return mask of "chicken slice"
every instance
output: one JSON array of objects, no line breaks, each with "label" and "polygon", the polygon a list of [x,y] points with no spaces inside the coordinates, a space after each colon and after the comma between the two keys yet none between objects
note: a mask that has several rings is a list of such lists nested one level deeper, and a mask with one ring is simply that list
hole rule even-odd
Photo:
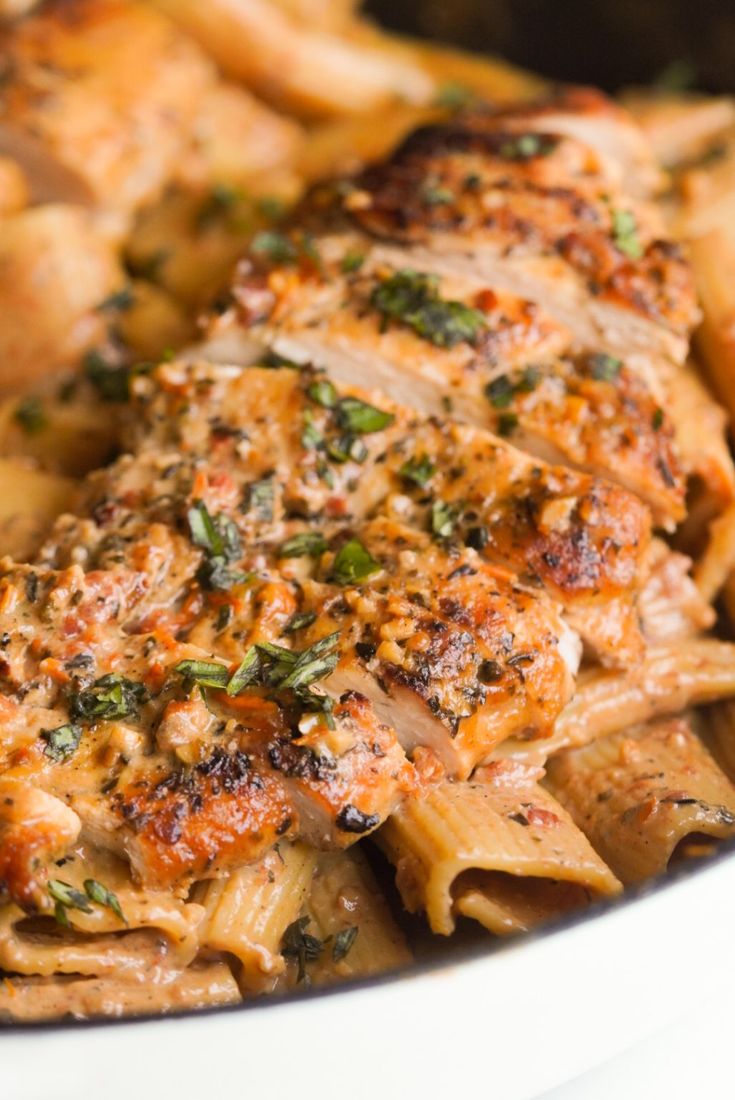
[{"label": "chicken slice", "polygon": [[78,837],[81,825],[78,816],[59,799],[35,787],[32,783],[7,773],[0,778],[0,896],[7,893],[13,901],[29,910],[39,909],[44,902],[41,884],[47,864],[64,853]]},{"label": "chicken slice", "polygon": [[[250,525],[253,480],[267,475],[273,489],[275,528],[270,518],[248,528],[248,540],[261,548],[271,539],[302,531],[304,518],[323,536],[381,512],[415,528],[433,530],[438,541],[473,545],[490,561],[545,589],[564,606],[569,622],[607,663],[633,660],[643,646],[634,608],[640,568],[649,538],[649,512],[633,495],[607,482],[535,460],[484,430],[419,415],[367,390],[335,386],[308,372],[169,363],[135,384],[139,403],[135,409],[131,442],[143,460],[149,450],[169,450],[173,444],[198,464],[202,496],[208,485],[238,523],[242,521],[235,502],[244,500]],[[144,501],[139,495],[133,506],[144,513]]]},{"label": "chicken slice", "polygon": [[40,11],[2,31],[0,47],[6,73],[0,114],[0,151],[15,158],[26,171],[34,201],[61,201],[102,206],[125,216],[159,195],[188,144],[193,119],[201,96],[214,79],[212,64],[196,46],[148,5],[110,0],[69,0],[44,5]]},{"label": "chicken slice", "polygon": [[334,380],[356,385],[369,377],[371,385],[427,415],[442,416],[450,407],[452,417],[507,436],[515,445],[544,460],[565,464],[613,479],[649,502],[659,523],[670,528],[684,516],[684,480],[660,383],[653,392],[635,370],[605,353],[572,354],[569,333],[534,304],[454,276],[439,279],[374,262],[369,238],[348,234],[318,239],[319,269],[299,268],[243,263],[233,289],[237,315],[217,318],[211,328],[207,354],[235,354],[239,361],[261,358],[269,351],[300,364],[326,369]]},{"label": "chicken slice", "polygon": [[460,273],[539,303],[566,324],[582,347],[599,347],[613,354],[635,354],[643,369],[653,374],[666,370],[666,363],[682,363],[687,353],[688,335],[699,317],[691,275],[678,245],[664,238],[660,217],[649,207],[617,192],[611,181],[583,182],[581,172],[569,171],[570,156],[560,153],[574,140],[527,129],[521,133],[489,118],[478,124],[462,120],[414,132],[387,162],[366,169],[341,201],[353,221],[383,242],[378,252],[389,264],[439,273]]},{"label": "chicken slice", "polygon": [[[580,654],[579,643],[547,598],[521,588],[511,574],[485,564],[473,549],[447,552],[425,535],[386,518],[358,527],[353,538],[321,557],[317,582],[304,581],[304,609],[317,614],[316,622],[306,629],[306,643],[338,630],[340,662],[324,684],[329,692],[358,691],[370,699],[379,718],[393,726],[404,748],[411,753],[418,745],[433,750],[451,774],[465,776],[502,740],[518,730],[541,737],[548,735],[564,702],[570,698]],[[359,584],[343,579],[339,588],[319,582],[339,575],[349,555],[367,553],[373,572]]]}]

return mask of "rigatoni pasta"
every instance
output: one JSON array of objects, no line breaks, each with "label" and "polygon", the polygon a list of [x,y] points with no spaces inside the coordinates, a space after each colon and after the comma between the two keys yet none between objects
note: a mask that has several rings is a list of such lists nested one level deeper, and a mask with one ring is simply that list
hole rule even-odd
[{"label": "rigatoni pasta", "polygon": [[730,100],[636,103],[639,121],[592,89],[555,89],[502,63],[388,36],[361,19],[350,0],[219,0],[215,3],[67,0],[62,4],[6,4],[0,40],[11,61],[0,105],[0,901],[0,1019],[7,1020],[171,1012],[398,971],[426,955],[431,937],[519,934],[607,899],[735,836],[735,644],[717,635],[715,597],[735,608],[735,476],[723,409],[711,397],[690,349],[697,324],[697,347],[726,405],[732,388],[730,253],[734,108]]}]

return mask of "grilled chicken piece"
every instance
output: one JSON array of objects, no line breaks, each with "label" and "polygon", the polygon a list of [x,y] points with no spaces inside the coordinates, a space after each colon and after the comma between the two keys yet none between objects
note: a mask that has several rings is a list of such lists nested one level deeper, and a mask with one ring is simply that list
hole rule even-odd
[{"label": "grilled chicken piece", "polygon": [[331,729],[316,715],[306,715],[301,719],[297,733],[275,738],[267,747],[270,766],[281,776],[298,814],[301,836],[318,848],[343,848],[377,828],[397,807],[404,796],[416,789],[417,781],[414,769],[407,760],[391,727],[381,722],[375,709],[364,695],[354,690],[341,694],[332,712],[335,729]]},{"label": "grilled chicken piece", "polygon": [[6,893],[17,903],[31,911],[41,907],[44,900],[36,877],[38,869],[53,859],[60,857],[78,838],[81,823],[78,816],[61,801],[20,778],[5,773],[0,779],[0,897]]},{"label": "grilled chicken piece", "polygon": [[68,205],[50,204],[29,208],[3,220],[0,240],[0,392],[27,388],[50,372],[77,363],[85,351],[106,336],[106,319],[98,309],[101,302],[124,285],[124,276],[113,248],[95,223],[90,213]]},{"label": "grilled chicken piece", "polygon": [[526,109],[517,105],[496,114],[498,120],[515,129],[534,128],[540,132],[566,135],[595,150],[603,162],[606,174],[633,197],[644,198],[662,186],[662,175],[650,144],[636,119],[597,89],[585,87],[563,88],[539,102],[529,104]]},{"label": "grilled chicken piece", "polygon": [[563,463],[615,480],[650,503],[657,523],[670,528],[684,516],[684,482],[660,385],[654,390],[620,359],[601,353],[573,354],[568,331],[532,303],[455,276],[440,279],[390,267],[373,259],[370,240],[353,233],[318,239],[319,269],[308,262],[299,266],[243,262],[233,292],[237,309],[212,323],[207,354],[233,354],[241,361],[261,359],[270,351],[295,362],[326,369],[333,379],[355,385],[366,378],[393,398],[432,416],[445,415],[504,434],[517,446],[547,461]]},{"label": "grilled chicken piece", "polygon": [[376,254],[392,265],[440,273],[459,273],[537,302],[565,323],[583,347],[598,347],[612,354],[635,355],[642,368],[654,375],[686,357],[688,336],[698,317],[691,275],[678,246],[663,237],[661,221],[652,208],[630,200],[593,168],[591,183],[586,173],[591,151],[570,139],[530,129],[519,131],[493,119],[470,117],[442,126],[427,127],[412,134],[388,162],[368,168],[341,201],[354,222],[382,241]]},{"label": "grilled chicken piece", "polygon": [[147,5],[117,0],[53,0],[42,9],[1,32],[0,47],[6,73],[0,117],[0,151],[15,158],[27,172],[34,201],[60,201],[97,205],[126,214],[159,195],[187,145],[201,94],[214,79],[212,65],[198,47]]},{"label": "grilled chicken piece", "polygon": [[432,749],[451,774],[466,777],[477,763],[488,756],[497,743],[518,729],[543,737],[551,732],[555,717],[572,692],[580,654],[578,639],[563,623],[555,608],[542,596],[520,588],[511,574],[484,564],[474,550],[444,551],[423,534],[382,518],[357,529],[358,537],[323,555],[317,573],[327,580],[344,567],[343,561],[367,552],[375,572],[357,586],[344,579],[341,590],[304,581],[304,608],[319,615],[315,624],[307,630],[306,639],[310,643],[326,631],[339,630],[340,662],[324,685],[331,691],[358,690],[370,699],[378,715],[392,725],[407,752],[419,746]]},{"label": "grilled chicken piece", "polygon": [[[120,569],[83,573],[79,564],[61,572],[6,563],[0,593],[3,614],[2,661],[2,759],[12,772],[22,763],[24,782],[42,788],[63,810],[69,804],[93,842],[129,859],[137,878],[146,884],[169,885],[257,859],[280,837],[298,835],[301,811],[306,835],[315,844],[344,847],[384,821],[416,781],[392,729],[379,722],[366,698],[344,694],[331,709],[331,727],[321,711],[307,708],[304,696],[258,686],[229,696],[223,689],[247,648],[241,644],[236,661],[213,661],[212,652],[177,642],[168,628],[137,636],[124,630],[140,579]],[[43,895],[45,861],[38,853],[63,854],[31,817],[22,836],[15,829],[0,841],[0,867],[20,904]],[[213,668],[223,678],[208,689],[206,706],[198,686],[191,687],[181,661],[192,662],[191,677]]]},{"label": "grilled chicken piece", "polygon": [[[148,451],[169,452],[175,445],[187,461],[199,463],[199,486],[192,496],[212,501],[210,512],[232,509],[238,523],[247,523],[245,541],[261,545],[303,528],[296,517],[312,520],[312,528],[327,537],[345,526],[381,512],[415,528],[432,530],[439,541],[477,546],[486,560],[517,573],[526,582],[542,586],[563,605],[569,622],[607,663],[625,663],[640,654],[642,643],[634,606],[640,568],[649,538],[648,511],[635,497],[612,484],[534,460],[493,435],[473,427],[420,416],[362,389],[337,387],[308,372],[171,363],[136,384],[138,396],[131,441],[143,462]],[[269,484],[268,520],[260,520],[251,502],[256,485]],[[147,517],[144,490],[130,497],[127,507]],[[187,507],[179,503],[181,520]]]}]

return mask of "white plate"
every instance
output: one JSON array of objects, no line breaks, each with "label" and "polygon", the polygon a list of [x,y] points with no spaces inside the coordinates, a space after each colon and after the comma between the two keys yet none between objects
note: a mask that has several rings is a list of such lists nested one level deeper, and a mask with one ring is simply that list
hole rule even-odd
[{"label": "white plate", "polygon": [[575,923],[503,945],[500,949],[465,961],[343,990],[174,1019],[0,1030],[0,1095],[6,1100],[76,1100],[84,1096],[113,1100],[247,1098],[266,1100],[283,1096],[337,1100],[455,1096],[462,1088],[496,1100],[526,1100],[588,1069],[680,1015],[697,998],[708,996],[728,980],[731,971],[735,920],[735,857],[726,854],[693,872],[682,873],[639,898],[625,900]]}]

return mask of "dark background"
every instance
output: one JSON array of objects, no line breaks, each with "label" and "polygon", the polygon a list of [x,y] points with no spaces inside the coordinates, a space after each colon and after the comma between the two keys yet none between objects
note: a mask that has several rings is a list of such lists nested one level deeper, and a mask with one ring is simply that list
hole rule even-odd
[{"label": "dark background", "polygon": [[368,0],[365,8],[385,25],[403,31],[494,53],[551,78],[593,84],[613,91],[624,85],[650,83],[667,70],[669,83],[712,91],[735,91],[735,0],[531,0]]}]

